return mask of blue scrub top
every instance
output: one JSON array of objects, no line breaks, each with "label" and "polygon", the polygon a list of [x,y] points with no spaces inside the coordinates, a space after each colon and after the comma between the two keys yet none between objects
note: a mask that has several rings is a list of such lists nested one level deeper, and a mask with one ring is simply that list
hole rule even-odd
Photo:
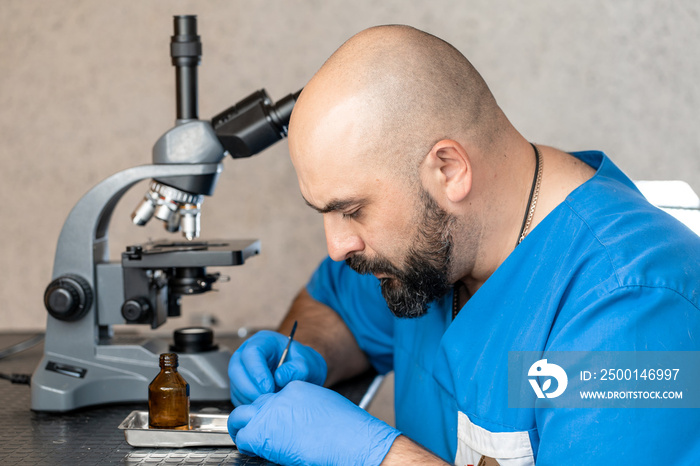
[{"label": "blue scrub top", "polygon": [[700,460],[700,409],[516,409],[508,407],[508,352],[518,351],[700,351],[700,238],[672,217],[648,203],[631,182],[602,152],[592,151],[572,154],[598,170],[594,176],[575,190],[536,227],[468,301],[455,320],[451,321],[451,294],[431,304],[426,315],[413,319],[394,318],[382,298],[378,280],[371,275],[361,276],[342,263],[325,259],[306,286],[312,297],[338,311],[379,373],[395,370],[396,426],[400,431],[448,461],[469,464],[483,454],[513,464],[561,464],[600,461],[644,464],[654,457],[675,465]]}]

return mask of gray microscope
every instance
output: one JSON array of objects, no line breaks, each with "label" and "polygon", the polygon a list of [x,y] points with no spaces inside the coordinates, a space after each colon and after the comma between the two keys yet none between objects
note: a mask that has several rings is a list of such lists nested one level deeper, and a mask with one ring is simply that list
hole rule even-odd
[{"label": "gray microscope", "polygon": [[[220,274],[207,274],[206,267],[235,266],[260,252],[258,240],[230,240],[200,241],[200,210],[204,196],[213,195],[226,153],[235,158],[252,156],[285,137],[291,112],[300,91],[273,104],[264,90],[258,91],[208,121],[198,119],[197,72],[202,48],[194,16],[175,16],[170,55],[176,70],[177,124],[157,141],[153,149],[153,163],[124,170],[102,181],[81,198],[67,217],[58,240],[51,283],[47,287],[44,298],[48,314],[43,358],[31,378],[31,409],[39,411],[67,411],[86,406],[108,403],[147,400],[147,387],[158,366],[159,354],[173,350],[179,353],[180,370],[190,385],[192,400],[225,400],[229,398],[227,368],[231,351],[214,345],[211,330],[202,328],[186,329],[175,333],[174,342],[152,337],[126,343],[115,338],[112,326],[118,324],[146,324],[156,329],[170,317],[180,316],[180,296],[208,292]],[[169,232],[182,231],[185,241],[160,241],[126,247],[120,262],[109,262],[108,228],[115,206],[124,193],[137,182],[151,178],[152,182],[146,196],[131,216],[134,224],[143,225],[154,216],[163,222]]]}]

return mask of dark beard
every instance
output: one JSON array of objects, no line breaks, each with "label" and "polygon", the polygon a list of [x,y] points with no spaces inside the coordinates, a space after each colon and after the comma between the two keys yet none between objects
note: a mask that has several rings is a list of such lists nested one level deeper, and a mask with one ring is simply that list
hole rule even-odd
[{"label": "dark beard", "polygon": [[448,278],[453,246],[451,228],[456,219],[443,210],[427,192],[422,189],[420,197],[423,207],[423,214],[413,245],[407,250],[404,269],[399,269],[381,256],[371,259],[356,254],[345,260],[347,265],[360,274],[385,274],[391,277],[380,278],[381,292],[391,312],[398,317],[415,318],[425,314],[429,303],[445,295],[451,288]]}]

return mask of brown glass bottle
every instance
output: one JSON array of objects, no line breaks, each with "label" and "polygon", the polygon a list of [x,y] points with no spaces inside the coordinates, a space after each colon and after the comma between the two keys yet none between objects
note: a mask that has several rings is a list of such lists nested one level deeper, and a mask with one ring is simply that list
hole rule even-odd
[{"label": "brown glass bottle", "polygon": [[149,428],[189,430],[189,385],[177,371],[178,363],[177,353],[163,353],[160,357],[160,371],[149,386]]}]

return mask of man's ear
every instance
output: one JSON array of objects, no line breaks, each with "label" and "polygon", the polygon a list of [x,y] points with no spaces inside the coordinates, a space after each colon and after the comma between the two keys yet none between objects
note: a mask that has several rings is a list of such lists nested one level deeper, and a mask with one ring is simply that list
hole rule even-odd
[{"label": "man's ear", "polygon": [[472,170],[470,158],[465,148],[455,140],[445,139],[437,142],[427,155],[421,167],[422,176],[427,185],[440,190],[449,201],[455,203],[461,202],[470,192],[472,184]]}]

